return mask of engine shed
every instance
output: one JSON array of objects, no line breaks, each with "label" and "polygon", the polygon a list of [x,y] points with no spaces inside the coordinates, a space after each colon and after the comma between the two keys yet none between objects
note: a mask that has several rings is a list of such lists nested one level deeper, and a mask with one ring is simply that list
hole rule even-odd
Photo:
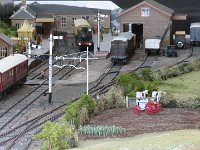
[{"label": "engine shed", "polygon": [[145,0],[135,5],[128,9],[127,9],[120,14],[120,31],[123,32],[131,31],[132,33],[136,34],[137,49],[138,48],[144,48],[144,43],[145,39],[151,39],[149,38],[159,37],[163,40],[162,45],[169,45],[170,43],[170,37],[171,19],[173,15],[174,12],[175,11],[155,1],[151,0]]}]

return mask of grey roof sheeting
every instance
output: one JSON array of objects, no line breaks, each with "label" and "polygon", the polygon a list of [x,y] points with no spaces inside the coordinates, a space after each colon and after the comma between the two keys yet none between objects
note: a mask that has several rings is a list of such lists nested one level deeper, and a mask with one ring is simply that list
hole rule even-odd
[{"label": "grey roof sheeting", "polygon": [[[85,15],[89,14],[92,15],[92,14],[96,15],[98,10],[98,9],[82,7],[71,6],[63,5],[47,4],[34,4],[36,3],[28,5],[31,9],[40,14],[44,13],[46,14],[48,13],[58,15],[66,15],[64,14],[71,15]],[[110,10],[108,10],[100,9],[100,13],[109,14],[110,14]]]},{"label": "grey roof sheeting", "polygon": [[27,7],[25,8],[23,7],[21,8],[10,17],[10,19],[32,19],[36,18],[36,14],[31,8]]},{"label": "grey roof sheeting", "polygon": [[0,39],[1,39],[10,45],[13,46],[13,42],[9,37],[2,33],[0,33]]}]

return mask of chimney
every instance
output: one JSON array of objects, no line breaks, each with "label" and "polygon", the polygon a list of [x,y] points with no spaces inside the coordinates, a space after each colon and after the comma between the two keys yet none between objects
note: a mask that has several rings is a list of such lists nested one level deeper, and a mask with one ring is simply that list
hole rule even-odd
[{"label": "chimney", "polygon": [[21,0],[21,7],[26,7],[27,5],[26,4],[26,0]]}]

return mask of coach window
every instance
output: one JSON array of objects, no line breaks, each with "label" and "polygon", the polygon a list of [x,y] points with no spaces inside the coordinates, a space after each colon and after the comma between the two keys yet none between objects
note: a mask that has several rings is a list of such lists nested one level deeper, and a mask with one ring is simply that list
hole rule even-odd
[{"label": "coach window", "polygon": [[66,28],[67,26],[67,22],[66,18],[61,18],[61,28]]}]

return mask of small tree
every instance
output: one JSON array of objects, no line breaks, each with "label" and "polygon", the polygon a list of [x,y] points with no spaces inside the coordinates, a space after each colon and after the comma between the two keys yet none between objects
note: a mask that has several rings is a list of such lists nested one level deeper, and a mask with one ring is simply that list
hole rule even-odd
[{"label": "small tree", "polygon": [[41,148],[43,150],[49,150],[47,149],[57,150],[69,148],[68,142],[73,136],[74,138],[74,134],[73,130],[69,124],[65,124],[50,122],[45,123],[43,127],[43,130],[38,134],[33,136],[33,139],[42,139],[44,140],[43,144]]}]

